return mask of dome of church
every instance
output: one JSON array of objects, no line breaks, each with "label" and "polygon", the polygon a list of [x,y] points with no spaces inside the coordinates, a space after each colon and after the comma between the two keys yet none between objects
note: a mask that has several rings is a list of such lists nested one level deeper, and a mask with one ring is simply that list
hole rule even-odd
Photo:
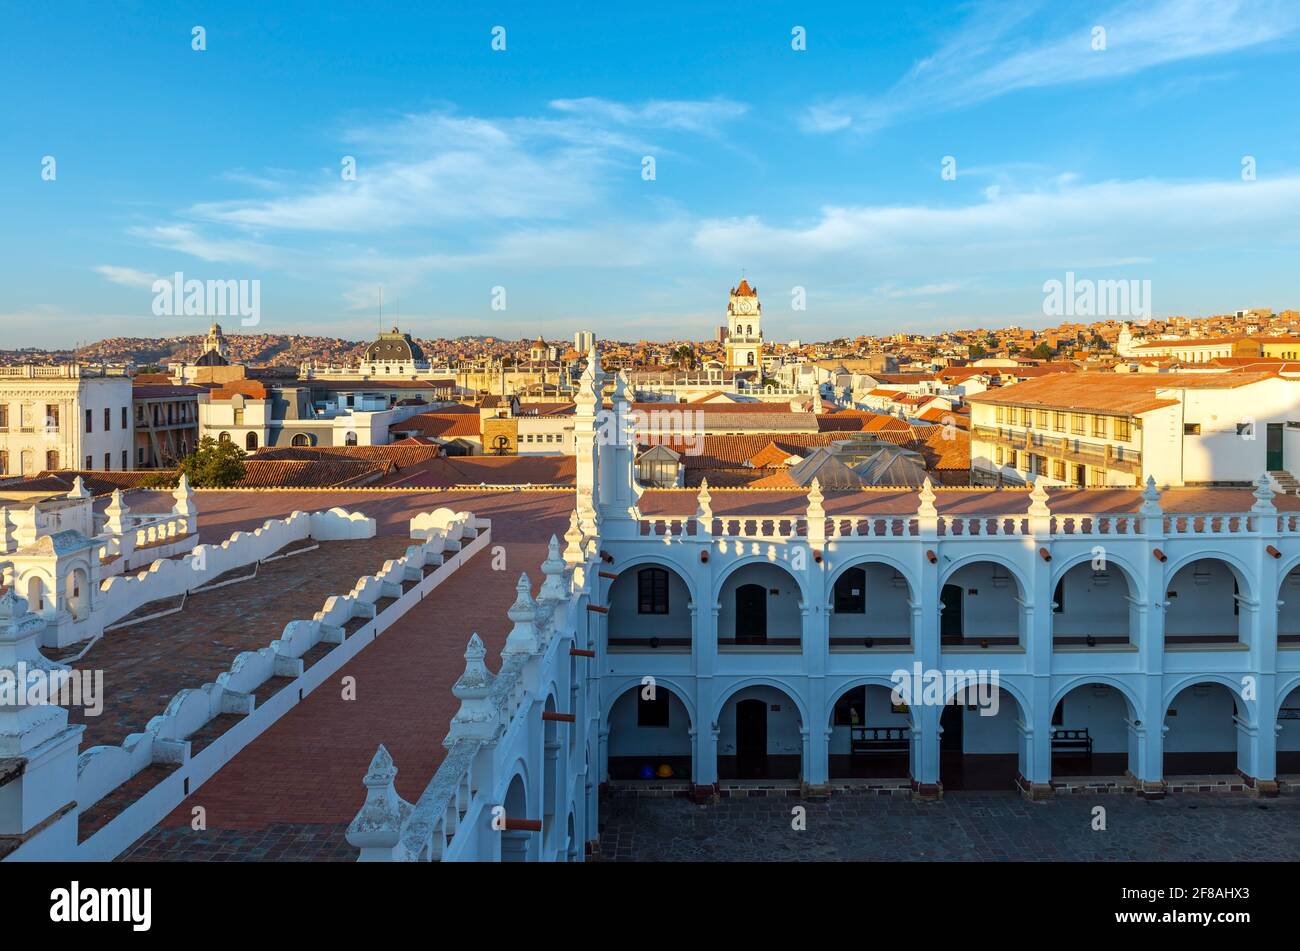
[{"label": "dome of church", "polygon": [[422,363],[426,360],[421,349],[412,339],[409,334],[398,331],[396,327],[390,332],[382,332],[377,340],[367,347],[364,358],[366,362]]}]

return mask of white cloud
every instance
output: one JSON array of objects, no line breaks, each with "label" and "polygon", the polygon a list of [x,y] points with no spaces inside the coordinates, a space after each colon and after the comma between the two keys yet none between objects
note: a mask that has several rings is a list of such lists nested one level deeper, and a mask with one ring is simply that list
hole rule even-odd
[{"label": "white cloud", "polygon": [[1274,244],[1300,241],[1295,222],[1300,213],[1300,175],[1248,182],[1237,181],[1175,182],[1156,180],[1116,181],[1086,184],[1064,175],[1051,189],[986,192],[981,201],[959,206],[895,205],[825,207],[813,221],[774,225],[756,216],[702,221],[694,237],[694,247],[711,260],[758,262],[832,269],[853,266],[883,277],[902,272],[936,275],[945,272],[975,273],[1032,267],[1085,267],[1090,262],[1140,262],[1180,250],[1241,249],[1267,233]]},{"label": "white cloud", "polygon": [[113,283],[128,287],[145,288],[151,288],[154,282],[159,279],[156,275],[131,268],[111,265],[100,265],[93,269]]},{"label": "white cloud", "polygon": [[[906,118],[957,109],[1020,90],[1115,78],[1175,62],[1240,51],[1292,35],[1300,25],[1300,8],[1291,0],[1126,0],[1102,12],[1074,11],[1062,14],[1052,5],[1032,25],[1040,5],[981,4],[975,8],[960,30],[931,55],[918,63],[884,96],[873,98],[846,96],[815,104],[801,119],[802,129],[816,134],[847,129],[870,132]],[[1098,26],[1105,28],[1105,50],[1092,49],[1092,29]]]}]

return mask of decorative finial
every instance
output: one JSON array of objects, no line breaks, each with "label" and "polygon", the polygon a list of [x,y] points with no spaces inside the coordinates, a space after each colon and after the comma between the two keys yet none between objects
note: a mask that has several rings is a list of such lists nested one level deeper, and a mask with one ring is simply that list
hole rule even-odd
[{"label": "decorative finial", "polygon": [[1047,517],[1051,514],[1047,503],[1049,497],[1045,487],[1040,480],[1034,479],[1029,495],[1030,505],[1027,514],[1032,517]]},{"label": "decorative finial", "polygon": [[924,479],[921,489],[918,495],[919,502],[917,514],[919,518],[932,518],[937,517],[937,509],[935,505],[936,495],[930,478],[928,474]]}]

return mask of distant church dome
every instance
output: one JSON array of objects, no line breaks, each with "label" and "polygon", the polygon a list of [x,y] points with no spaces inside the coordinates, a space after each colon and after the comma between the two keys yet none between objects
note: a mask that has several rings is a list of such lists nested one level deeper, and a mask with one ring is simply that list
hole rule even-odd
[{"label": "distant church dome", "polygon": [[425,357],[420,347],[412,339],[408,333],[402,333],[395,327],[391,332],[381,332],[378,340],[368,346],[365,352],[365,362],[414,363],[425,363]]}]

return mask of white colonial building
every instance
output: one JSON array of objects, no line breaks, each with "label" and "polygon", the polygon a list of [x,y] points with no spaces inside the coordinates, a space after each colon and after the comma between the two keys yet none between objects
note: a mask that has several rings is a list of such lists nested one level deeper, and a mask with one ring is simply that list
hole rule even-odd
[{"label": "white colonial building", "polygon": [[[793,785],[812,796],[863,787],[904,795],[938,796],[946,789],[1018,788],[1030,798],[1099,790],[1158,796],[1192,786],[1267,795],[1293,791],[1300,766],[1300,511],[1262,476],[1253,490],[1185,490],[1166,500],[1150,482],[1142,492],[934,489],[851,492],[825,498],[815,482],[808,493],[642,491],[634,478],[634,440],[598,438],[602,374],[594,353],[576,400],[577,494],[563,557],[554,539],[537,595],[525,575],[508,616],[515,622],[495,675],[476,636],[470,642],[444,761],[418,804],[402,802],[393,789],[394,764],[382,749],[365,780],[369,797],[348,835],[366,860],[578,859],[595,838],[599,787],[670,786],[705,801],[735,787]],[[613,430],[629,436],[635,424],[622,378],[615,387]]]}]

